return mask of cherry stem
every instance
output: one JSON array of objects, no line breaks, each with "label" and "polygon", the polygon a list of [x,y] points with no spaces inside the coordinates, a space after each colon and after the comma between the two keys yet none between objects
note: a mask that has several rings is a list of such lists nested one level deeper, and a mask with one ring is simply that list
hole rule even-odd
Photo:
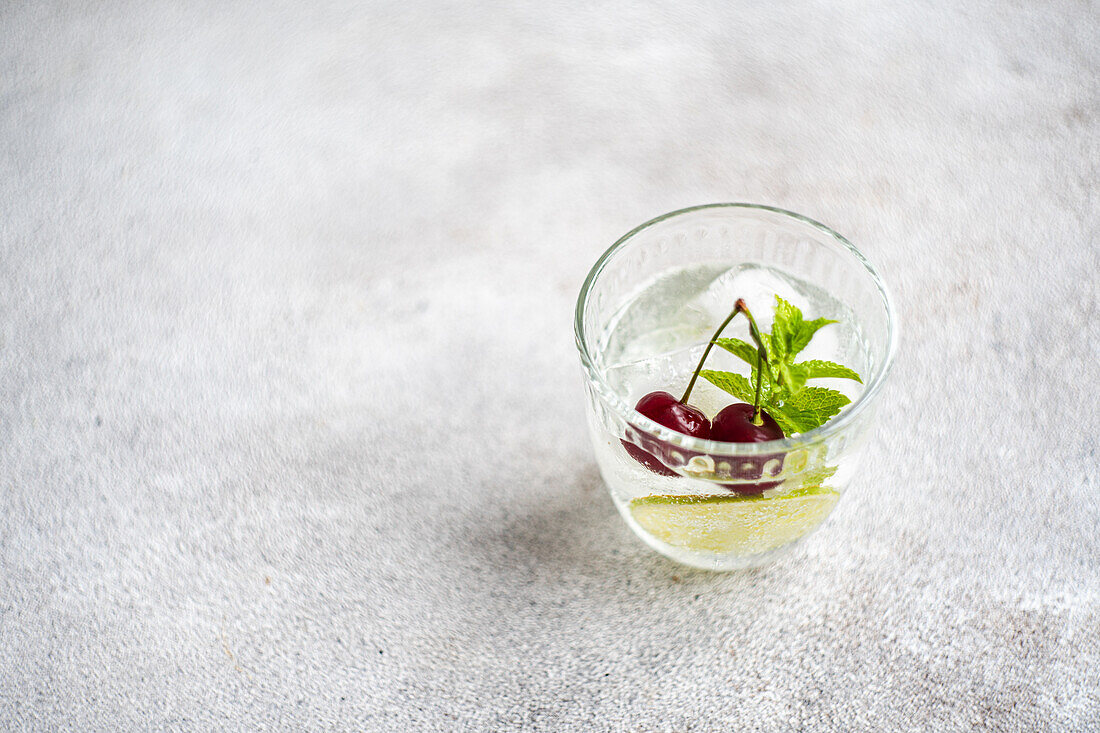
[{"label": "cherry stem", "polygon": [[734,308],[727,317],[721,324],[710,339],[702,356],[696,367],[681,399],[679,403],[686,404],[692,390],[695,384],[701,370],[711,350],[721,333],[730,322],[735,318],[737,314],[744,311],[745,304],[743,299],[738,299],[735,304]]},{"label": "cherry stem", "polygon": [[763,367],[768,358],[765,345],[755,320],[743,299],[737,299],[734,308],[717,329],[709,341],[680,401],[681,404],[686,404],[694,385],[711,350],[722,332],[731,321],[740,313],[744,313],[750,324],[750,333],[757,346],[757,363],[753,418],[751,423],[757,426],[764,424],[761,415],[761,404],[763,376]]},{"label": "cherry stem", "polygon": [[743,299],[738,299],[735,304],[734,308],[723,322],[719,326],[709,341],[703,354],[694,371],[680,402],[686,404],[692,390],[702,368],[712,348],[715,344],[718,338],[727,325],[735,318],[737,314],[743,312],[747,313],[746,305]]},{"label": "cherry stem", "polygon": [[761,404],[764,364],[768,359],[765,345],[761,334],[754,318],[749,310],[742,300],[738,300],[738,305],[749,321],[750,327],[750,333],[757,346],[758,351],[757,358],[756,380],[752,424],[758,427],[764,423],[761,415]]}]

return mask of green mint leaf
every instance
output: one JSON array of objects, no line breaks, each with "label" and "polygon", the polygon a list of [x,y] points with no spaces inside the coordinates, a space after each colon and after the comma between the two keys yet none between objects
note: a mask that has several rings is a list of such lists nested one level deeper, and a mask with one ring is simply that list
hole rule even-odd
[{"label": "green mint leaf", "polygon": [[798,427],[797,432],[806,432],[822,425],[837,414],[841,408],[850,402],[849,398],[837,391],[818,387],[805,387],[782,404],[781,410],[784,419]]},{"label": "green mint leaf", "polygon": [[[725,350],[737,356],[751,366],[751,383],[755,385],[757,377],[756,367],[758,362],[759,350],[754,344],[735,338],[723,338],[715,340],[716,344]],[[764,368],[764,379],[762,387],[762,400],[764,404],[774,401],[771,397],[776,388],[776,381],[772,374],[771,364],[765,358],[763,362]]]},{"label": "green mint leaf", "polygon": [[807,378],[844,378],[854,380],[862,384],[860,376],[853,370],[837,363],[821,360],[812,360],[793,365],[796,369],[800,368],[805,371]]},{"label": "green mint leaf", "polygon": [[789,303],[777,295],[772,330],[769,338],[771,347],[770,358],[777,364],[787,360],[794,334],[798,329],[803,320],[801,312]]},{"label": "green mint leaf", "polygon": [[838,321],[822,318],[811,321],[805,321],[800,310],[781,297],[776,296],[776,303],[771,343],[776,358],[782,361],[789,361],[806,347],[816,332],[824,326]]},{"label": "green mint leaf", "polygon": [[839,321],[823,318],[819,318],[812,321],[803,321],[798,332],[792,341],[790,355],[792,357],[804,349],[818,330],[826,325],[836,323]]},{"label": "green mint leaf", "polygon": [[[766,364],[763,373],[763,381],[761,390],[762,396],[762,405],[766,405],[778,402],[781,390],[774,380],[767,365]],[[757,369],[751,369],[751,383],[755,385],[757,378]]]},{"label": "green mint leaf", "polygon": [[768,415],[772,417],[783,432],[785,437],[789,437],[801,431],[798,425],[787,417],[779,406],[773,404],[764,406],[764,410]]},{"label": "green mint leaf", "polygon": [[779,366],[780,381],[785,388],[785,396],[788,397],[800,391],[805,384],[808,374],[806,370],[801,368],[797,365],[792,365],[785,363]]},{"label": "green mint leaf", "polygon": [[[731,372],[704,370],[700,372],[704,379],[743,402],[753,405],[756,395],[755,384],[760,381],[761,407],[772,417],[787,436],[809,431],[824,424],[851,401],[838,391],[817,387],[806,387],[807,380],[817,378],[843,378],[863,382],[855,371],[837,363],[821,360],[810,360],[795,364],[794,357],[807,346],[818,330],[836,321],[824,318],[806,321],[799,309],[777,295],[772,333],[760,335],[767,352],[764,367],[759,374],[756,368],[759,358],[758,345],[739,339],[729,338],[715,339],[716,344],[750,365],[750,377]],[[816,481],[821,481],[831,475],[831,470]]]},{"label": "green mint leaf", "polygon": [[739,374],[728,372],[709,370],[702,370],[699,375],[709,382],[740,400],[753,405],[755,393],[752,383],[745,377]]},{"label": "green mint leaf", "polygon": [[759,349],[754,345],[742,340],[734,338],[720,338],[715,341],[715,344],[743,360],[755,369],[759,356]]}]

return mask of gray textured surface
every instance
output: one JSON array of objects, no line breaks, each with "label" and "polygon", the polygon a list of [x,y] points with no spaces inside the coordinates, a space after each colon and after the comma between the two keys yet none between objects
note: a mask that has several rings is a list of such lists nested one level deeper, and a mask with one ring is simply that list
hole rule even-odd
[{"label": "gray textured surface", "polygon": [[[508,3],[138,3],[49,5],[5,2],[0,22],[0,726],[13,729],[275,728],[635,730],[1100,729],[1100,487],[1096,478],[1100,199],[1100,24],[1094,3],[907,9],[803,3],[602,8],[590,3],[517,8]],[[834,225],[882,267],[904,323],[902,346],[866,471],[825,528],[789,559],[760,572],[717,575],[680,569],[648,551],[621,523],[597,476],[586,435],[571,329],[572,302],[589,264],[622,232],[659,212],[713,200],[750,200],[787,207]]]}]

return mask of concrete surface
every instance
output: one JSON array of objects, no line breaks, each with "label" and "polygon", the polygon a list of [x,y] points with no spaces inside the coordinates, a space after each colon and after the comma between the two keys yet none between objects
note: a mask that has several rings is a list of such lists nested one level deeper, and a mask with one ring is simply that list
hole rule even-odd
[{"label": "concrete surface", "polygon": [[[0,727],[19,730],[262,729],[461,730],[1100,730],[1100,485],[1097,480],[1100,230],[1100,10],[1090,2],[937,5],[797,2],[656,4],[376,2],[14,3],[0,6]],[[586,269],[618,235],[657,213],[723,199],[770,203],[810,215],[848,235],[883,271],[896,296],[904,338],[866,470],[827,526],[792,557],[763,571],[725,575],[687,571],[651,553],[623,526],[598,478],[585,431],[570,317]]]}]

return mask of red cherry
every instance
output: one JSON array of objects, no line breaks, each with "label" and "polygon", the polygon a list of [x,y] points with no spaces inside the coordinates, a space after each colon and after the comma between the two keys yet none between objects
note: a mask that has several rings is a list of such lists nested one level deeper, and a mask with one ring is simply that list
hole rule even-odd
[{"label": "red cherry", "polygon": [[[636,405],[636,410],[660,425],[690,436],[706,439],[710,434],[710,422],[700,410],[694,407],[680,402],[672,394],[662,391],[656,391],[643,396]],[[673,476],[678,475],[665,464],[669,462],[668,455],[675,448],[665,442],[652,439],[644,439],[647,450],[623,439],[622,443],[628,454],[651,471],[660,475]],[[658,455],[666,460],[661,460]]]},{"label": "red cherry", "polygon": [[753,424],[754,409],[752,405],[741,403],[735,403],[726,407],[716,415],[712,423],[710,435],[711,439],[716,441],[742,443],[755,443],[781,439],[785,437],[782,430],[771,416],[761,410],[762,425]]},{"label": "red cherry", "polygon": [[[712,423],[710,438],[717,441],[740,443],[758,443],[785,438],[783,432],[774,419],[765,412],[761,411],[762,425],[753,425],[754,408],[750,404],[736,403],[726,407],[716,415]],[[777,486],[782,482],[776,481],[755,481],[763,476],[764,466],[770,461],[776,459],[783,460],[783,454],[766,454],[755,456],[749,456],[738,460],[733,470],[733,476],[743,480],[753,480],[753,483],[723,484],[726,489],[742,494],[757,494]]]},{"label": "red cherry", "polygon": [[643,396],[637,404],[635,410],[661,425],[685,434],[706,439],[710,433],[711,424],[703,412],[697,408],[680,402],[670,393],[662,391],[656,391]]},{"label": "red cherry", "polygon": [[625,440],[621,440],[622,445],[629,455],[648,469],[656,474],[664,476],[677,476],[677,474],[659,461],[653,454],[634,444]]}]

